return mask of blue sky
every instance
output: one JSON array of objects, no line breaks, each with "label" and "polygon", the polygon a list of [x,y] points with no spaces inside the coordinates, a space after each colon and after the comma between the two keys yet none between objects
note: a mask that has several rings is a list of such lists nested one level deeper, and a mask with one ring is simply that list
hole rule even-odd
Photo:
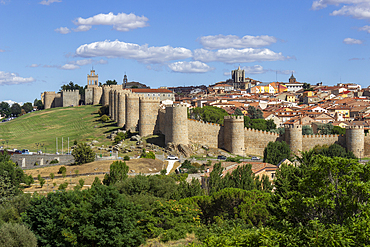
[{"label": "blue sky", "polygon": [[44,91],[58,91],[61,85],[71,82],[86,86],[87,76],[93,66],[101,82],[114,79],[121,83],[125,72],[129,81],[138,81],[154,88],[162,86],[208,85],[230,78],[230,71],[240,66],[246,70],[247,77],[265,82],[276,81],[288,81],[292,70],[298,81],[313,83],[322,82],[328,85],[333,85],[339,82],[356,82],[367,88],[370,74],[369,34],[370,30],[370,0],[282,0],[206,1],[199,0],[175,1],[142,1],[106,0],[102,1],[40,0],[0,0],[0,101],[9,100],[20,102],[34,101]]}]

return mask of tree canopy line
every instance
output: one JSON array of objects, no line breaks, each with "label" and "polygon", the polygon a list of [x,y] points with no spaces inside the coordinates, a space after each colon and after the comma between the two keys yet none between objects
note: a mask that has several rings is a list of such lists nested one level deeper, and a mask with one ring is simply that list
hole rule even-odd
[{"label": "tree canopy line", "polygon": [[27,102],[25,103],[21,106],[17,103],[13,103],[10,107],[9,103],[5,102],[0,102],[0,116],[8,118],[11,117],[17,117],[23,115],[32,111],[33,110],[33,106],[37,106],[37,109],[40,110],[44,109],[44,107],[41,101],[42,100],[35,99],[33,103],[33,105],[31,102]]},{"label": "tree canopy line", "polygon": [[[284,134],[285,129],[281,127],[278,128],[272,119],[266,120],[263,117],[263,112],[259,109],[252,106],[248,106],[247,112],[247,116],[244,116],[244,127],[254,129],[265,131],[276,132],[274,133]],[[188,111],[188,118],[199,120],[206,122],[214,123],[218,124],[223,125],[224,121],[224,117],[229,115],[226,110],[217,107],[211,106],[204,106],[202,107],[197,107]],[[338,126],[334,126],[330,123],[325,124],[318,124],[317,130],[317,134],[326,135],[332,134],[345,135],[345,129]],[[302,128],[302,135],[313,135],[314,133],[312,127],[309,125],[303,125]],[[233,115],[240,116],[244,115],[240,108],[236,108]]]},{"label": "tree canopy line", "polygon": [[[224,173],[221,163],[215,163],[203,189],[198,179],[194,179],[189,183],[185,181],[187,174],[157,175],[151,176],[139,175],[132,177],[127,176],[129,168],[123,161],[116,161],[111,164],[110,171],[101,181],[96,177],[91,189],[81,190],[83,181],[68,192],[64,186],[58,192],[45,195],[31,195],[22,193],[22,189],[32,177],[25,175],[22,170],[13,163],[6,154],[0,154],[0,234],[0,246],[138,246],[150,239],[156,239],[163,242],[181,239],[193,233],[196,239],[190,246],[360,246],[370,245],[370,222],[368,218],[370,214],[370,164],[358,164],[353,154],[337,144],[327,146],[318,146],[295,157],[301,165],[290,165],[282,164],[277,172],[273,183],[265,176],[259,177],[254,175],[250,165],[241,165],[230,173]],[[291,158],[289,147],[285,142],[272,142],[266,147],[264,162],[276,164],[284,158]]]}]

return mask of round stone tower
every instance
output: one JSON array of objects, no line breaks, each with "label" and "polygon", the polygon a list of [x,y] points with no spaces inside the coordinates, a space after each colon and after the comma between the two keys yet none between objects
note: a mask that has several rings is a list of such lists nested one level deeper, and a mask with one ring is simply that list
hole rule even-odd
[{"label": "round stone tower", "polygon": [[114,106],[113,110],[114,109],[113,113],[114,119],[117,123],[118,121],[118,96],[119,92],[118,90],[114,90]]},{"label": "round stone tower", "polygon": [[102,100],[102,105],[104,106],[109,105],[109,94],[111,90],[111,88],[107,85],[103,85]]},{"label": "round stone tower", "polygon": [[302,150],[302,126],[300,125],[286,125],[285,128],[285,141],[289,146],[291,150],[291,152],[298,155],[300,150],[301,152]]},{"label": "round stone tower", "polygon": [[112,95],[113,91],[111,90],[109,90],[109,98],[108,96],[109,102],[109,115],[112,120],[113,116],[113,112],[112,114],[113,110],[113,97]]},{"label": "round stone tower", "polygon": [[160,106],[160,102],[159,98],[140,97],[139,104],[139,135],[142,136],[147,136],[152,135],[154,134],[154,130],[157,123],[159,106]]},{"label": "round stone tower", "polygon": [[132,93],[128,93],[126,96],[126,122],[125,129],[127,130],[136,131],[139,119],[139,96],[136,94]]},{"label": "round stone tower", "polygon": [[364,130],[363,126],[347,126],[346,129],[346,146],[348,151],[352,151],[356,157],[360,157],[359,158],[364,156]]},{"label": "round stone tower", "polygon": [[231,153],[243,156],[244,154],[245,147],[244,142],[244,120],[243,116],[225,116],[224,121],[224,141],[225,149]]},{"label": "round stone tower", "polygon": [[118,108],[117,121],[117,125],[118,127],[122,127],[125,125],[126,117],[126,94],[123,92],[119,92],[118,95]]},{"label": "round stone tower", "polygon": [[100,87],[94,87],[93,90],[93,105],[97,105],[101,103],[102,93],[102,88]]},{"label": "round stone tower", "polygon": [[54,92],[44,92],[44,109],[48,109],[52,107],[53,107],[53,102],[56,96],[56,93]]},{"label": "round stone tower", "polygon": [[167,107],[166,106],[166,111],[165,116],[166,122],[165,141],[166,145],[170,142],[174,144],[187,144],[189,143],[188,134],[188,126],[187,111],[187,107],[183,105],[175,105]]}]

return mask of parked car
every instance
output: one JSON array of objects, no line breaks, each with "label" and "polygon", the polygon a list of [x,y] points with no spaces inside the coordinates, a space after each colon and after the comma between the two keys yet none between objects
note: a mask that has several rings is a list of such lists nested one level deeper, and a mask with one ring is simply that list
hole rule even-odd
[{"label": "parked car", "polygon": [[22,154],[29,154],[29,150],[25,149],[23,149],[22,152]]},{"label": "parked car", "polygon": [[220,155],[217,157],[217,159],[221,160],[225,160],[228,158],[226,156]]},{"label": "parked car", "polygon": [[254,156],[250,159],[253,160],[260,160],[260,158],[255,156]]},{"label": "parked car", "polygon": [[178,160],[178,157],[173,155],[168,155],[167,158],[169,160]]}]

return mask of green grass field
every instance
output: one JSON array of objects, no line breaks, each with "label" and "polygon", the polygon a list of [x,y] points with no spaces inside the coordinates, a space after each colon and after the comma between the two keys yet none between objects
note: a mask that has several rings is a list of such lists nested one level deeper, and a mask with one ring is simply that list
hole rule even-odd
[{"label": "green grass field", "polygon": [[4,141],[8,141],[8,145],[5,143],[4,147],[20,149],[28,149],[31,151],[37,151],[36,143],[44,144],[42,151],[46,150],[49,153],[56,152],[56,138],[58,138],[58,149],[60,153],[62,145],[62,136],[63,138],[63,148],[65,153],[67,150],[67,141],[69,137],[71,147],[76,139],[78,142],[95,140],[99,141],[99,144],[110,145],[113,143],[103,135],[119,128],[113,122],[103,123],[97,119],[99,119],[98,111],[101,106],[81,106],[75,107],[55,108],[29,113],[22,116],[9,122],[0,123],[0,146],[2,146]]}]

